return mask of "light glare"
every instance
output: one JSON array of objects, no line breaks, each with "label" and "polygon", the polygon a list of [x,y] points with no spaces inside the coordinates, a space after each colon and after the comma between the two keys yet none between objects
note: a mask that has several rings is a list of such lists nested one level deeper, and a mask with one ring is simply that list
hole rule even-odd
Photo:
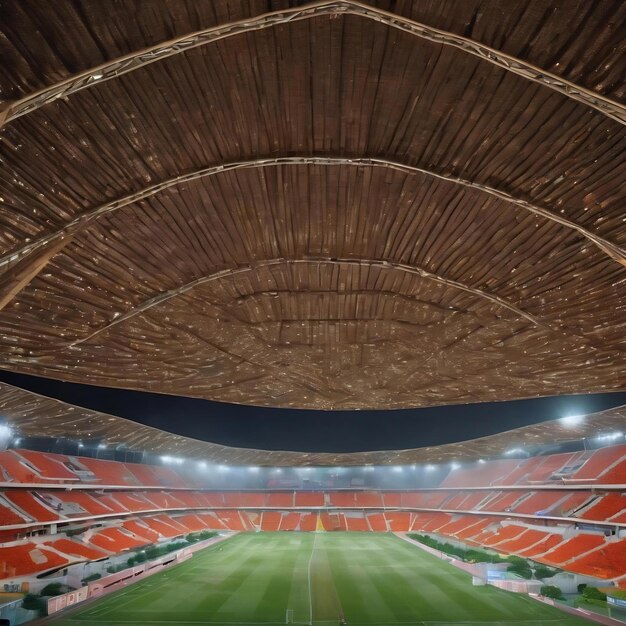
[{"label": "light glare", "polygon": [[565,416],[558,421],[566,428],[572,428],[577,426],[583,423],[585,418],[581,415],[573,415],[569,416]]}]

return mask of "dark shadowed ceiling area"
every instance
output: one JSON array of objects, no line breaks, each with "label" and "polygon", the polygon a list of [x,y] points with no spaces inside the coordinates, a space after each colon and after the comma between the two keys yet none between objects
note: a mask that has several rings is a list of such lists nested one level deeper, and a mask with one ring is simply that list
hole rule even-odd
[{"label": "dark shadowed ceiling area", "polygon": [[296,2],[198,1],[120,2],[35,0],[2,3],[0,62],[0,368],[60,380],[270,407],[326,409],[388,409],[496,401],[554,395],[626,390],[626,106],[623,2],[545,1]]}]

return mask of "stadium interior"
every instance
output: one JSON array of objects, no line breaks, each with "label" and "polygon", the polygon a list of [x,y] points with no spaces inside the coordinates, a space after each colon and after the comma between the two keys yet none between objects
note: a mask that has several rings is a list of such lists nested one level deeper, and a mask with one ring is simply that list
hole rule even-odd
[{"label": "stadium interior", "polygon": [[164,429],[0,382],[0,624],[129,625],[377,624],[381,626],[569,626],[626,623],[626,405],[578,415],[544,415],[517,429],[507,425],[507,400],[626,392],[626,2],[567,0],[3,0],[0,14],[0,369],[21,376],[210,401],[287,411],[315,421],[317,411],[382,411],[416,409],[411,418],[420,427],[419,408],[498,402],[502,425],[498,432],[462,441],[453,428],[444,444],[345,453],[237,447],[184,435],[174,421]]}]

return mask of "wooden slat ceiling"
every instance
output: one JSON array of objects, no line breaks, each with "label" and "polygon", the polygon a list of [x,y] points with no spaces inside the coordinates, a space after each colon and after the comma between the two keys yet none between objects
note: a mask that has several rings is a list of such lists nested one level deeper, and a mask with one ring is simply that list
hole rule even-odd
[{"label": "wooden slat ceiling", "polygon": [[124,446],[128,449],[232,465],[275,466],[335,466],[396,465],[457,462],[474,462],[481,458],[498,457],[513,449],[523,448],[534,454],[547,445],[552,449],[560,443],[622,432],[626,423],[626,405],[585,416],[572,426],[557,420],[549,421],[467,441],[411,449],[348,453],[334,453],[275,451],[230,447],[186,437],[143,425],[127,419],[71,405],[61,401],[36,394],[0,382],[0,414],[17,436],[28,437],[70,438],[75,441],[92,442],[103,442],[112,447]]},{"label": "wooden slat ceiling", "polygon": [[414,407],[626,389],[626,53],[626,2],[573,0],[431,0],[363,3],[350,0],[314,3],[207,0],[76,0],[7,0],[0,23],[0,160],[0,368],[64,380],[269,406],[338,409]]}]

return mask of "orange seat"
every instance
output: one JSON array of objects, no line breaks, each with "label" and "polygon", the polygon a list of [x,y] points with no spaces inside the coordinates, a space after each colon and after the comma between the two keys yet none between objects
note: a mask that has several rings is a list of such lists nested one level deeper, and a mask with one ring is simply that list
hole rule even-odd
[{"label": "orange seat", "polygon": [[[572,477],[578,481],[585,481],[605,483],[612,484],[614,479],[622,476],[626,480],[626,444],[607,447],[596,450],[582,466]],[[616,468],[624,468],[616,472]]]},{"label": "orange seat", "polygon": [[25,543],[12,546],[0,546],[0,578],[9,578],[17,576],[24,576],[38,573],[61,567],[69,563],[67,559],[47,549],[43,546],[39,546],[32,543]]},{"label": "orange seat", "polygon": [[539,491],[537,492],[531,492],[530,496],[525,498],[513,507],[512,510],[516,513],[532,515],[550,510],[558,501],[562,500],[564,494],[560,491]]},{"label": "orange seat", "polygon": [[161,536],[157,531],[150,527],[147,521],[141,520],[142,521],[134,520],[126,520],[122,523],[122,527],[139,537],[150,543],[154,543],[158,542]]},{"label": "orange seat", "polygon": [[567,569],[578,573],[605,579],[609,579],[617,577],[622,577],[626,571],[626,539],[621,539],[623,540],[604,544],[600,549],[587,555],[568,564]]},{"label": "orange seat", "polygon": [[275,511],[263,511],[261,519],[261,530],[266,531],[277,531],[279,530],[282,518],[282,513]]},{"label": "orange seat", "polygon": [[553,550],[536,559],[549,564],[561,565],[581,554],[587,552],[604,544],[604,536],[591,534],[581,533],[570,539],[566,540]]},{"label": "orange seat", "polygon": [[601,521],[608,520],[616,516],[624,510],[626,510],[626,496],[620,493],[611,493],[603,496],[590,507],[580,514],[579,517],[584,519]]},{"label": "orange seat", "polygon": [[97,560],[109,557],[106,553],[84,544],[78,541],[64,538],[60,538],[52,541],[46,542],[45,544],[71,557],[80,557],[89,560]]},{"label": "orange seat", "polygon": [[379,532],[388,532],[387,522],[385,517],[383,513],[367,513],[366,518],[367,522],[372,531]]},{"label": "orange seat", "polygon": [[302,514],[298,512],[287,512],[282,515],[279,530],[284,531],[294,531],[299,529],[300,527],[301,518]]},{"label": "orange seat", "polygon": [[281,507],[290,508],[294,506],[294,492],[290,491],[291,492],[270,492],[267,496],[267,507]]},{"label": "orange seat", "polygon": [[120,528],[114,527],[109,528],[104,528],[97,531],[87,540],[94,545],[108,552],[119,553],[124,551],[142,547],[148,544],[148,541],[128,532],[123,532]]},{"label": "orange seat", "polygon": [[135,486],[141,486],[140,482],[126,467],[123,463],[113,461],[84,457],[80,457],[80,463],[86,467],[94,476],[94,481],[104,485]]},{"label": "orange seat", "polygon": [[393,532],[407,532],[410,530],[412,522],[412,515],[410,512],[402,511],[388,511],[384,513],[385,520],[386,518],[388,528]]},{"label": "orange seat", "polygon": [[50,481],[56,480],[63,481],[79,481],[79,477],[64,465],[70,461],[67,456],[55,454],[39,452],[21,449],[17,449],[13,451],[25,460],[36,469],[40,476]]},{"label": "orange seat", "polygon": [[324,506],[325,500],[324,493],[316,492],[295,492],[295,507],[320,507]]},{"label": "orange seat", "polygon": [[380,492],[372,491],[366,491],[364,492],[357,492],[355,495],[355,506],[359,507],[370,508],[383,508],[383,501],[382,496]]},{"label": "orange seat", "polygon": [[34,520],[42,522],[52,521],[59,519],[59,515],[50,510],[32,493],[28,491],[16,490],[5,491],[4,496],[22,510]]}]

